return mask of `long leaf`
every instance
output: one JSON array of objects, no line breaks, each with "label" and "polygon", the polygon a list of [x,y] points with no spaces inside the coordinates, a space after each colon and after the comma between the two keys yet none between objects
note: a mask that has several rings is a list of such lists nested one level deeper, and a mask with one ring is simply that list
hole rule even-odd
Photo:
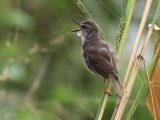
[{"label": "long leaf", "polygon": [[[157,56],[154,64],[152,67],[153,68],[151,74],[150,79],[150,83],[148,84],[151,84],[152,93],[151,95],[151,90],[148,91],[148,95],[146,100],[147,104],[147,106],[149,109],[151,113],[155,120],[159,120],[160,118],[160,93],[159,95],[160,91],[160,63],[159,65],[160,61],[160,31],[158,31],[158,39],[156,44],[155,47],[155,54],[158,54],[155,56]],[[157,50],[159,52],[157,53],[156,52]]]}]

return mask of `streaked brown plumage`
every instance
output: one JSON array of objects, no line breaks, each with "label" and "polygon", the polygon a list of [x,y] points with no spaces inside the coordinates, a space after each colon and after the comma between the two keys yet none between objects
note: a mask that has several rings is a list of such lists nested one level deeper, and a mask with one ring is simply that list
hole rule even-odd
[{"label": "streaked brown plumage", "polygon": [[[80,36],[82,40],[82,52],[84,61],[88,69],[92,71],[93,73],[101,75],[104,79],[104,82],[106,82],[106,79],[110,79],[109,80],[112,84],[119,97],[122,97],[123,93],[123,87],[119,80],[118,75],[118,73],[116,65],[116,60],[108,45],[102,40],[99,33],[99,29],[97,25],[94,22],[90,21],[85,21],[81,22],[73,21],[75,22],[81,27],[79,28],[81,29],[72,31],[73,32],[77,32],[78,36]],[[106,90],[105,83],[104,84],[104,92],[108,94],[110,93]]]}]

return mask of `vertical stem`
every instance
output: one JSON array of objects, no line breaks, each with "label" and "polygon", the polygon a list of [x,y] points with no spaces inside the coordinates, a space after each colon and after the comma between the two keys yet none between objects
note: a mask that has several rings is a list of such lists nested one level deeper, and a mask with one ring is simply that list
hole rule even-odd
[{"label": "vertical stem", "polygon": [[149,87],[149,88],[151,95],[151,99],[153,107],[154,115],[154,119],[157,120],[157,116],[155,108],[155,103],[153,97],[153,91],[152,87],[150,83],[149,73],[148,73],[145,61],[144,59],[143,63],[144,61],[145,72],[146,70],[147,79]]},{"label": "vertical stem", "polygon": [[[103,95],[98,109],[95,120],[102,120],[103,115],[106,105],[108,98],[108,96],[107,95]],[[111,85],[109,84],[108,86],[108,90],[111,89]]]},{"label": "vertical stem", "polygon": [[128,3],[126,11],[124,20],[125,24],[125,27],[123,32],[122,37],[120,41],[121,41],[120,46],[118,50],[118,55],[119,57],[124,47],[125,41],[126,40],[127,32],[129,28],[130,23],[132,15],[136,0],[129,0]]},{"label": "vertical stem", "polygon": [[124,85],[128,84],[127,83],[128,78],[129,76],[134,62],[138,48],[139,44],[142,34],[144,28],[147,18],[150,8],[152,1],[153,0],[147,0],[147,1],[144,11],[143,15],[139,28],[137,36],[133,49],[130,60],[128,66],[125,76],[124,81]]},{"label": "vertical stem", "polygon": [[107,95],[103,95],[102,100],[100,101],[104,101],[100,103],[96,116],[95,120],[102,120],[103,115],[106,105],[108,98],[108,96]]},{"label": "vertical stem", "polygon": [[[135,60],[130,76],[129,81],[126,87],[127,95],[129,97],[131,93],[132,88],[134,84],[136,77],[138,73],[138,71],[142,62],[142,58],[144,57],[144,54],[146,50],[147,45],[151,36],[153,29],[153,27],[149,28],[146,39],[145,38],[145,42],[143,46],[142,50],[140,54],[140,56],[137,60],[136,62]],[[116,117],[115,115],[115,120],[121,120],[123,114],[128,101],[128,99],[126,99],[126,96],[123,96],[118,109],[117,112]]]},{"label": "vertical stem", "polygon": [[[122,37],[122,41],[121,41],[119,50],[118,54],[119,56],[123,48],[125,41],[125,40],[129,26],[131,19],[131,18],[135,4],[135,1],[137,0],[129,0],[128,3],[125,15],[125,20],[126,24],[125,22],[125,27]],[[106,95],[103,96],[98,109],[95,120],[102,120],[102,118],[105,108],[108,98],[108,96],[104,96]],[[111,89],[111,85],[110,84],[108,89]]]}]

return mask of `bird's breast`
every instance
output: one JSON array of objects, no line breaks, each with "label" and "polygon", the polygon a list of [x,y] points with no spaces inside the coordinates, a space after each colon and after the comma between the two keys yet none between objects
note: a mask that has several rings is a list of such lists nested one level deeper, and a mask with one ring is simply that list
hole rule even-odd
[{"label": "bird's breast", "polygon": [[97,74],[97,73],[92,64],[89,58],[86,54],[85,51],[82,50],[82,58],[85,65],[88,70],[93,74]]}]

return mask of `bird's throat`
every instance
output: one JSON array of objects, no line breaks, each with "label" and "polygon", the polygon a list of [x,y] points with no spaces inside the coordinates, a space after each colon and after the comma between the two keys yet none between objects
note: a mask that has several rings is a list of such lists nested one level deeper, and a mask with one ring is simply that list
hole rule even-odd
[{"label": "bird's throat", "polygon": [[86,39],[85,36],[84,37],[81,31],[79,31],[78,33],[77,31],[77,36],[80,37],[81,37],[82,43],[83,45]]},{"label": "bird's throat", "polygon": [[82,33],[83,32],[79,31],[77,32],[77,36],[81,37]]}]

